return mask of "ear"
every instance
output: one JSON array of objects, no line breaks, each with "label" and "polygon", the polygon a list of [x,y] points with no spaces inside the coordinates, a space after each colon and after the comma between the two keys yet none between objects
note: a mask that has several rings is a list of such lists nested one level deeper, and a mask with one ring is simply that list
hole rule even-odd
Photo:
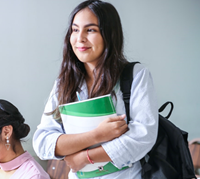
[{"label": "ear", "polygon": [[2,129],[2,138],[5,139],[8,137],[9,139],[11,137],[13,132],[13,128],[12,125],[7,125],[9,126],[4,126]]}]

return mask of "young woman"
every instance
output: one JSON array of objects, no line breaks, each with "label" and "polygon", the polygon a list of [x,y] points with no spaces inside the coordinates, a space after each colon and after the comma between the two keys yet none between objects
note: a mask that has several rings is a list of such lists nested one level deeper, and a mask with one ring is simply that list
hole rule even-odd
[{"label": "young woman", "polygon": [[[151,75],[147,68],[140,64],[136,64],[133,75],[134,79],[131,87],[130,108],[130,116],[131,120],[128,127],[126,123],[125,109],[119,84],[119,78],[124,66],[128,64],[123,54],[123,37],[122,28],[119,16],[115,8],[109,3],[96,0],[89,0],[83,2],[76,7],[71,14],[69,26],[64,42],[63,59],[59,76],[52,90],[44,111],[41,122],[36,131],[33,138],[33,144],[35,151],[40,158],[45,160],[50,159],[64,159],[71,170],[69,174],[69,179],[85,178],[76,172],[91,163],[104,162],[111,162],[112,166],[106,173],[104,169],[100,167],[98,172],[93,172],[96,174],[90,175],[87,172],[81,173],[86,178],[117,179],[137,179],[141,178],[141,166],[139,160],[144,157],[151,148],[155,142],[157,134],[158,118],[156,99]],[[108,94],[112,95],[113,102],[118,116],[104,120],[96,129],[80,134],[66,134],[59,116],[58,105],[64,104],[77,101],[76,91],[78,91],[82,100]],[[87,147],[103,142],[101,146],[87,150]],[[103,175],[101,170],[104,170]]]},{"label": "young woman", "polygon": [[28,135],[30,129],[28,125],[24,123],[24,119],[23,117],[15,106],[9,102],[4,100],[0,100],[0,178],[3,179],[50,179],[49,175],[42,168],[27,151],[24,150],[21,144],[20,140]]}]

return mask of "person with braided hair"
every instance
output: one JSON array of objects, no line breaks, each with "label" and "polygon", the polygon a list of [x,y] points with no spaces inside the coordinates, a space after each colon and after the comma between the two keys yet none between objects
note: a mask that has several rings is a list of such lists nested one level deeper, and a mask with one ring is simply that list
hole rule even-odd
[{"label": "person with braided hair", "polygon": [[24,150],[21,144],[21,139],[25,137],[29,134],[30,129],[29,125],[25,124],[25,120],[17,108],[12,104],[6,100],[0,99],[0,178],[3,179],[50,179],[50,177],[28,152]]}]

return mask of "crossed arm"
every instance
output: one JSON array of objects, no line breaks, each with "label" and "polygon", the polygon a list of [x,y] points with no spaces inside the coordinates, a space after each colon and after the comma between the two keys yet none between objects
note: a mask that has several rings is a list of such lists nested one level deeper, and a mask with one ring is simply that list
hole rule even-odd
[{"label": "crossed arm", "polygon": [[[57,141],[55,152],[56,157],[57,156],[66,156],[64,160],[66,161],[67,165],[71,168],[73,172],[75,172],[79,170],[89,163],[88,159],[87,158],[87,154],[85,149],[93,145],[100,143],[109,141],[120,136],[128,130],[128,127],[124,119],[126,115],[122,115],[120,116],[113,117],[105,120],[101,123],[99,125],[97,128],[91,131],[85,133],[79,134],[64,134],[59,137]],[[97,147],[89,150],[89,155],[91,159],[95,162],[102,162],[111,161],[110,157],[107,154],[101,146]]]}]

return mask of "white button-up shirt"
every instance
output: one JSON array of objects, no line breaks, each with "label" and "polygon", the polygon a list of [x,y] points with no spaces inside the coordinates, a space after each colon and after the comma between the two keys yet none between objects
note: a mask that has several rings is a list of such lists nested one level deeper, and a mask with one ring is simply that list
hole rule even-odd
[{"label": "white button-up shirt", "polygon": [[[129,131],[117,138],[111,141],[102,144],[102,146],[106,152],[109,156],[116,167],[121,168],[125,166],[130,166],[129,168],[121,171],[99,177],[95,177],[95,179],[141,179],[141,170],[140,159],[144,157],[147,153],[153,146],[156,140],[158,128],[158,114],[157,99],[155,93],[153,82],[151,75],[148,69],[141,64],[136,64],[134,68],[133,75],[134,80],[131,87],[130,106],[130,114]],[[65,133],[62,125],[54,120],[52,116],[48,116],[43,114],[42,117],[41,122],[38,126],[36,131],[33,137],[33,147],[36,153],[42,160],[55,159],[60,159],[55,156],[55,150],[56,142],[58,138],[61,134]],[[117,100],[113,97],[113,101],[117,114],[125,114],[125,108],[120,88],[119,81],[114,88],[116,94]],[[57,86],[57,82],[56,81],[52,90],[44,111],[49,112],[53,111],[58,105],[56,90]],[[88,95],[87,86],[85,82],[81,88],[80,96],[82,100],[88,99]],[[69,179],[77,179],[76,174],[70,171],[69,175]]]}]

